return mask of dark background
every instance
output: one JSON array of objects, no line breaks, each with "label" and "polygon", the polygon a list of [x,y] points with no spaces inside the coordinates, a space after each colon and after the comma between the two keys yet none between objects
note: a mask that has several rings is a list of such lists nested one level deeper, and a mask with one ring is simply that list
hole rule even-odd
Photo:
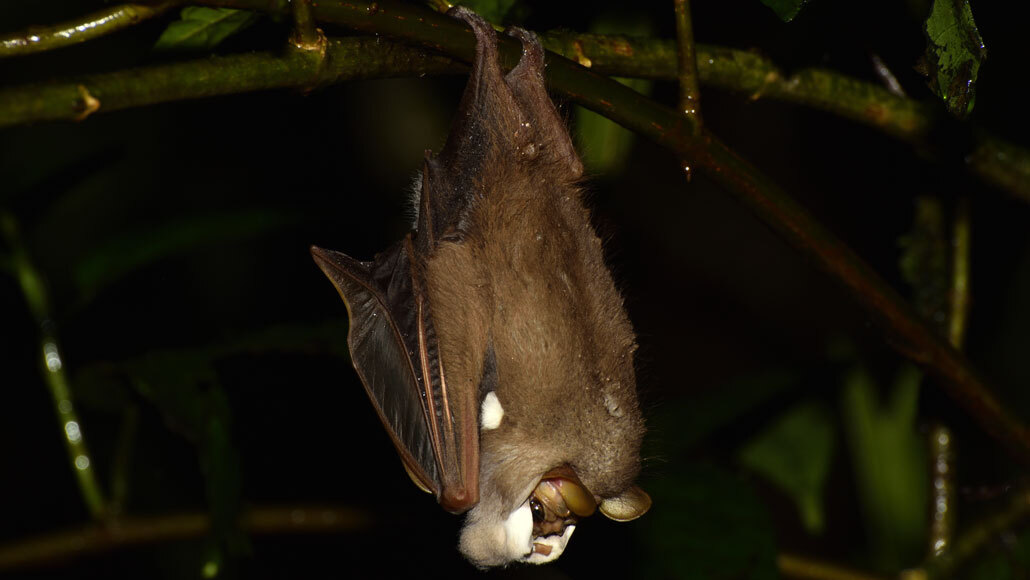
[{"label": "dark background", "polygon": [[[408,226],[408,191],[425,149],[440,149],[465,79],[458,77],[355,82],[307,93],[281,91],[175,103],[93,116],[81,123],[45,123],[0,131],[0,207],[18,216],[30,256],[47,279],[68,374],[99,477],[108,489],[124,416],[135,411],[125,512],[136,516],[225,507],[203,466],[204,431],[182,423],[174,407],[140,394],[139,377],[180,396],[188,417],[209,417],[224,393],[232,449],[223,460],[237,462],[241,505],[351,505],[375,516],[374,523],[354,533],[253,537],[244,549],[223,537],[129,549],[21,572],[26,577],[199,577],[201,564],[219,546],[228,575],[259,578],[360,576],[377,568],[385,574],[479,576],[454,549],[459,521],[411,486],[345,355],[345,306],[307,254],[313,243],[367,259],[404,234]],[[563,578],[605,573],[643,576],[768,577],[773,550],[800,552],[874,569],[845,444],[837,444],[826,485],[826,530],[819,536],[805,532],[787,495],[740,467],[735,451],[793,403],[812,399],[835,411],[843,371],[857,361],[887,384],[901,361],[845,292],[700,174],[687,183],[675,157],[639,138],[619,169],[589,168],[588,201],[641,344],[637,367],[641,401],[650,422],[641,486],[686,494],[680,501],[655,492],[655,511],[630,525],[590,518],[559,563],[543,568],[517,568],[496,574]],[[911,228],[915,196],[936,195],[949,210],[958,196],[970,196],[973,216],[973,302],[967,343],[969,356],[1017,414],[1027,418],[1030,336],[1030,235],[1028,206],[962,171],[963,134],[945,137],[945,155],[934,160],[868,127],[810,109],[703,88],[702,112],[709,128],[798,199],[902,292],[898,239]],[[39,331],[12,276],[0,275],[0,499],[0,543],[88,522],[38,363]],[[914,99],[934,99],[913,67],[926,46],[921,26],[928,7],[918,2],[812,3],[787,25],[757,1],[694,2],[694,27],[698,42],[761,51],[788,71],[818,65],[875,82],[869,55],[880,55]],[[988,48],[971,123],[1025,145],[1028,126],[1023,94],[1014,85],[1026,54],[1015,17],[1003,2],[976,2],[972,8]],[[148,51],[174,13],[126,32],[51,54],[0,62],[0,86],[174,60]],[[1018,468],[929,382],[922,391],[919,427],[942,418],[957,432],[961,487],[1003,489],[1020,481]],[[513,16],[530,29],[590,30],[599,20],[643,22],[656,36],[673,37],[672,3],[526,1]],[[83,14],[83,2],[0,4],[0,33]],[[264,20],[218,48],[223,52],[279,47],[288,30]],[[146,257],[92,284],[86,275],[135,252]],[[963,495],[959,521],[991,512],[996,503]],[[732,401],[724,421],[707,424],[696,415],[711,401]],[[673,83],[655,83],[651,96],[669,105],[677,98]],[[683,545],[654,540],[670,533],[686,534]]]}]

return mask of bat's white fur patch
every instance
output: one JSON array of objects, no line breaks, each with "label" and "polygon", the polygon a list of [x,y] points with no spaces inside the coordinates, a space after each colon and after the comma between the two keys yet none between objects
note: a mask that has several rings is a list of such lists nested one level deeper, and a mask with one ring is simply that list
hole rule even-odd
[{"label": "bat's white fur patch", "polygon": [[547,545],[551,547],[551,551],[549,555],[545,555],[538,553],[531,553],[525,560],[530,563],[537,564],[543,564],[555,560],[562,554],[570,539],[575,529],[575,525],[567,525],[562,536],[554,535],[534,538],[533,542]]},{"label": "bat's white fur patch", "polygon": [[510,513],[508,517],[503,524],[506,536],[506,548],[509,555],[513,558],[523,557],[532,548],[531,537],[533,525],[532,513],[528,500],[522,506]]},{"label": "bat's white fur patch", "polygon": [[504,410],[494,391],[490,391],[484,398],[481,408],[480,416],[482,429],[487,430],[497,429],[500,425],[504,415]]},{"label": "bat's white fur patch", "polygon": [[[535,564],[542,564],[555,560],[563,553],[575,529],[575,525],[567,525],[562,534],[536,537],[532,537],[533,523],[530,501],[528,498],[521,506],[511,512],[503,519],[491,515],[489,510],[484,513],[482,503],[473,508],[461,533],[460,544],[461,551],[478,566],[482,567],[503,565],[516,561],[520,561]],[[550,554],[545,555],[534,552],[534,543],[544,544],[551,548]]]}]

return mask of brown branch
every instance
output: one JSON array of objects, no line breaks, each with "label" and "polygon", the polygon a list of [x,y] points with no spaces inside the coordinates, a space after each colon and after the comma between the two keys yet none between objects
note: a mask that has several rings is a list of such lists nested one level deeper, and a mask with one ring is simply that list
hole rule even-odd
[{"label": "brown branch", "polygon": [[697,61],[692,28],[691,10],[689,0],[674,0],[676,21],[679,92],[679,104],[681,111],[692,124],[693,134],[699,135],[702,125],[702,119],[700,107],[700,92],[698,84]]},{"label": "brown branch", "polygon": [[[199,537],[209,533],[211,526],[210,516],[202,511],[146,517],[125,517],[112,520],[104,524],[93,524],[18,541],[0,546],[0,571],[37,567],[89,555],[93,555],[130,547]],[[337,533],[368,529],[372,520],[362,511],[350,508],[325,506],[321,507],[260,507],[245,511],[240,525],[244,531],[253,534]]]},{"label": "brown branch", "polygon": [[777,559],[777,565],[781,574],[785,577],[801,580],[885,580],[884,577],[843,567],[836,564],[815,560],[792,554],[780,554]]}]

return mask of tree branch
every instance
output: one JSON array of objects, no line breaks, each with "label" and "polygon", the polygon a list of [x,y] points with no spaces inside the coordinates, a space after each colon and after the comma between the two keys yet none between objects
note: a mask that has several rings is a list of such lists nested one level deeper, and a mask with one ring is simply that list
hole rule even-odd
[{"label": "tree branch", "polygon": [[293,50],[281,54],[255,53],[211,57],[194,61],[155,66],[95,75],[71,81],[28,85],[0,90],[0,127],[41,121],[78,120],[96,111],[112,111],[167,102],[278,88],[306,88],[350,80],[453,73],[467,70],[467,66],[449,58],[396,43],[384,42],[374,38],[346,38],[328,41],[325,58],[313,57],[311,51]]},{"label": "tree branch", "polygon": [[681,111],[693,124],[693,135],[699,135],[702,125],[702,120],[700,106],[700,92],[698,84],[698,77],[695,46],[692,28],[691,12],[689,0],[674,0],[677,40],[677,58],[679,89],[679,106]]},{"label": "tree branch", "polygon": [[780,554],[777,559],[777,565],[781,574],[785,577],[801,580],[884,580],[883,577],[842,567],[838,565],[820,561],[813,560],[793,554]]},{"label": "tree branch", "polygon": [[[47,534],[0,546],[0,571],[29,568],[92,554],[104,553],[127,547],[199,537],[208,533],[211,527],[210,515],[202,511],[149,517],[124,517],[102,524],[92,524],[65,531]],[[325,507],[263,507],[247,510],[242,517],[241,528],[250,534],[280,534],[348,532],[365,529],[371,525],[371,519],[363,512],[352,508],[323,506]]]},{"label": "tree branch", "polygon": [[6,241],[10,249],[10,261],[13,273],[18,281],[27,304],[40,329],[38,356],[42,377],[50,392],[54,409],[60,424],[71,470],[75,474],[83,500],[92,517],[99,519],[106,516],[106,504],[102,489],[96,477],[96,470],[86,443],[83,425],[74,406],[51,314],[49,297],[44,280],[32,262],[23,244],[19,226],[12,215],[0,211],[0,237]]},{"label": "tree branch", "polygon": [[[799,104],[835,114],[873,127],[919,147],[927,146],[928,134],[944,123],[937,106],[897,96],[884,88],[824,69],[805,69],[788,76],[770,60],[754,52],[696,44],[697,73],[701,84],[747,94],[753,99],[767,98]],[[677,50],[675,41],[560,32],[540,35],[546,49],[587,64],[602,75],[677,80]],[[980,131],[975,135],[973,148],[965,160],[971,171],[989,183],[1030,202],[1030,151]],[[306,86],[296,78],[303,75],[268,54],[264,59],[249,60],[244,66],[268,66],[264,82],[256,82],[252,72],[237,86],[231,74],[211,76],[212,81],[226,86],[209,88],[192,84],[193,91],[163,87],[174,92],[161,99],[151,90],[134,90],[131,95],[110,94],[120,104],[114,109],[104,105],[104,111],[176,100],[272,88]],[[80,92],[91,93],[91,77],[71,86],[36,85],[0,91],[0,127],[43,120],[76,119],[76,115],[55,115],[56,104],[47,108],[46,101],[82,104]],[[347,64],[358,68],[377,67],[381,73],[366,76],[342,71],[335,81],[421,74],[439,74],[434,67],[418,70],[399,62],[397,69],[379,61],[378,48]],[[261,10],[287,17],[289,7],[284,0],[194,0],[198,3]],[[418,21],[418,7],[405,7],[400,16]],[[101,27],[80,39],[94,38],[115,28]],[[409,55],[416,60],[429,58],[423,51],[413,50]],[[210,75],[213,71],[198,60],[198,73]],[[61,26],[88,27],[91,18]],[[11,37],[24,39],[32,34],[27,31]],[[324,21],[337,21],[319,13],[315,16]],[[106,75],[100,80],[119,85]],[[139,70],[113,74],[134,75]],[[397,47],[382,47],[396,54]],[[26,53],[13,49],[10,55]],[[188,69],[183,69],[184,77],[190,77]],[[122,19],[121,26],[133,23]],[[140,69],[148,73],[154,68]]]},{"label": "tree branch", "polygon": [[16,57],[60,48],[83,42],[116,32],[162,14],[174,6],[174,1],[151,5],[137,4],[128,4],[107,8],[74,20],[67,21],[51,26],[36,26],[15,34],[0,37],[0,58]]}]

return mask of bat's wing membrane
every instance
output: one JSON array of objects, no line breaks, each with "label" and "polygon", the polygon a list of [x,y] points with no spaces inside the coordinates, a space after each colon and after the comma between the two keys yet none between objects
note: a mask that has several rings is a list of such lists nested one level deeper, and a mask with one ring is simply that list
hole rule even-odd
[{"label": "bat's wing membrane", "polygon": [[420,333],[419,309],[412,306],[415,302],[410,261],[410,246],[406,239],[377,257],[376,262],[359,262],[342,253],[313,247],[312,254],[319,266],[332,281],[347,305],[350,321],[348,341],[353,364],[379,416],[391,437],[408,473],[419,487],[440,496],[442,489],[440,467],[437,458],[441,442],[431,427],[438,422],[427,417],[434,407],[432,391],[424,385],[439,381],[422,363],[436,358],[435,343],[428,346],[425,332]]}]

